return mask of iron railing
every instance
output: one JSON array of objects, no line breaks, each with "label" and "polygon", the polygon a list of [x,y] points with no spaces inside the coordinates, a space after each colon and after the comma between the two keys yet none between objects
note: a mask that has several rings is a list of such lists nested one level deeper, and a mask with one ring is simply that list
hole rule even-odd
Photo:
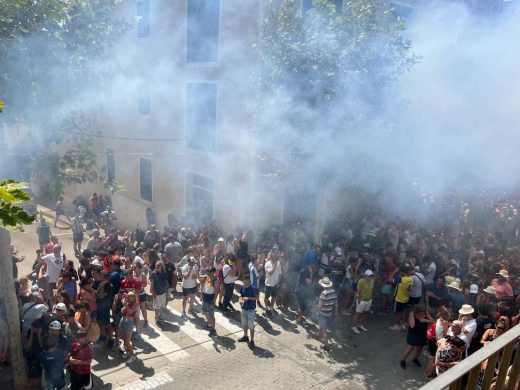
[{"label": "iron railing", "polygon": [[[421,390],[438,390],[448,388],[451,390],[460,390],[464,389],[471,390],[477,389],[488,390],[494,382],[496,390],[514,390],[520,370],[520,353],[518,341],[520,337],[520,326],[515,326],[505,333],[466,358],[456,365],[446,371],[422,387]],[[485,370],[481,367],[483,362],[488,360]],[[506,387],[506,377],[510,367],[509,379]]]}]

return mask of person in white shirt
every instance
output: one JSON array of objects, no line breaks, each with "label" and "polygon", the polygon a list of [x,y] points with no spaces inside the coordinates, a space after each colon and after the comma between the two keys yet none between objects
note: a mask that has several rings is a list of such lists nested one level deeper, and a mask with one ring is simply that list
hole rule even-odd
[{"label": "person in white shirt", "polygon": [[473,307],[468,304],[463,304],[459,311],[459,320],[463,322],[463,326],[461,334],[459,336],[466,344],[466,352],[471,344],[472,339],[477,327],[477,323],[475,319],[474,319],[472,315],[474,311]]},{"label": "person in white shirt", "polygon": [[193,305],[196,292],[197,288],[197,277],[199,268],[195,263],[195,257],[189,257],[188,262],[181,269],[181,271],[183,278],[181,283],[182,287],[183,298],[182,305],[182,318],[186,320],[186,305],[189,299],[189,310],[191,314],[195,315],[196,311]]},{"label": "person in white shirt", "polygon": [[273,247],[273,250],[269,253],[267,261],[264,266],[265,272],[265,292],[264,301],[265,307],[267,312],[270,313],[273,308],[277,295],[277,289],[281,274],[281,267],[279,262],[277,258],[278,251],[278,247]]},{"label": "person in white shirt", "polygon": [[231,304],[231,299],[233,295],[235,281],[236,279],[235,274],[236,262],[236,258],[234,255],[230,255],[226,260],[224,265],[222,271],[224,290],[225,291],[222,306],[219,307],[226,313],[230,309],[234,310],[234,308]]},{"label": "person in white shirt", "polygon": [[64,262],[63,257],[61,253],[61,245],[56,245],[53,249],[53,253],[47,255],[43,257],[43,259],[47,266],[47,275],[49,279],[49,291],[52,295],[52,290],[56,288],[56,284],[59,277],[60,271],[62,270]]}]

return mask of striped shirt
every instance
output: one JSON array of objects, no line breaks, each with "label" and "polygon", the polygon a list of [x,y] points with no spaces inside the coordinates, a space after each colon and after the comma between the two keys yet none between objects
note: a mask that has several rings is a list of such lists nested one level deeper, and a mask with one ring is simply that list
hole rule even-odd
[{"label": "striped shirt", "polygon": [[321,293],[320,298],[321,309],[320,310],[320,314],[327,317],[331,316],[334,313],[336,301],[338,297],[336,291],[331,288],[330,289],[326,289]]}]

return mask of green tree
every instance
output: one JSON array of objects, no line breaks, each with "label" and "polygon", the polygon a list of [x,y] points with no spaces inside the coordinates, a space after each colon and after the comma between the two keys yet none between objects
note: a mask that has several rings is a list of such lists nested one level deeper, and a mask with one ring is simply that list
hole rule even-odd
[{"label": "green tree", "polygon": [[[86,125],[93,122],[83,110],[83,106],[91,105],[102,91],[108,70],[98,66],[113,43],[117,41],[130,25],[127,21],[116,17],[116,8],[121,0],[48,0],[44,1],[30,0],[0,0],[0,68],[0,88],[10,109],[1,119],[7,124],[22,122],[29,128],[36,129],[37,137],[15,152],[21,157],[15,161],[24,165],[26,172],[31,171],[32,175],[46,181],[43,186],[43,194],[49,198],[55,198],[61,194],[65,184],[97,180],[103,180],[103,170],[98,168],[96,155],[91,151],[92,135],[96,132],[91,127],[86,130]],[[73,101],[77,107],[72,107]]]},{"label": "green tree", "polygon": [[[283,177],[310,158],[309,153],[317,148],[321,140],[338,148],[344,148],[346,153],[353,139],[366,136],[366,130],[374,128],[373,118],[378,116],[382,130],[387,131],[392,128],[392,107],[388,106],[389,96],[393,95],[398,78],[416,62],[416,58],[411,52],[411,45],[403,36],[406,22],[395,16],[393,10],[383,7],[379,0],[344,0],[342,10],[337,10],[333,0],[314,0],[312,8],[303,15],[298,2],[287,0],[264,0],[264,12],[261,22],[261,38],[258,48],[262,63],[257,79],[259,123],[263,132],[275,136],[262,138],[260,142],[260,170],[263,175]],[[276,142],[266,144],[264,140],[268,142],[274,138]]]}]

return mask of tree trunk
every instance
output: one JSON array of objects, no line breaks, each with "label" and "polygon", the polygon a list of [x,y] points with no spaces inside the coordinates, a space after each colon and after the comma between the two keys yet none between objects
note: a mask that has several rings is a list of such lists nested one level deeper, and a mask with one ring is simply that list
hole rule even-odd
[{"label": "tree trunk", "polygon": [[27,377],[21,337],[20,324],[20,317],[17,298],[14,286],[13,269],[10,247],[11,238],[9,232],[0,227],[0,291],[2,291],[7,314],[7,321],[9,328],[9,346],[14,383],[14,389],[25,389],[27,386]]}]

